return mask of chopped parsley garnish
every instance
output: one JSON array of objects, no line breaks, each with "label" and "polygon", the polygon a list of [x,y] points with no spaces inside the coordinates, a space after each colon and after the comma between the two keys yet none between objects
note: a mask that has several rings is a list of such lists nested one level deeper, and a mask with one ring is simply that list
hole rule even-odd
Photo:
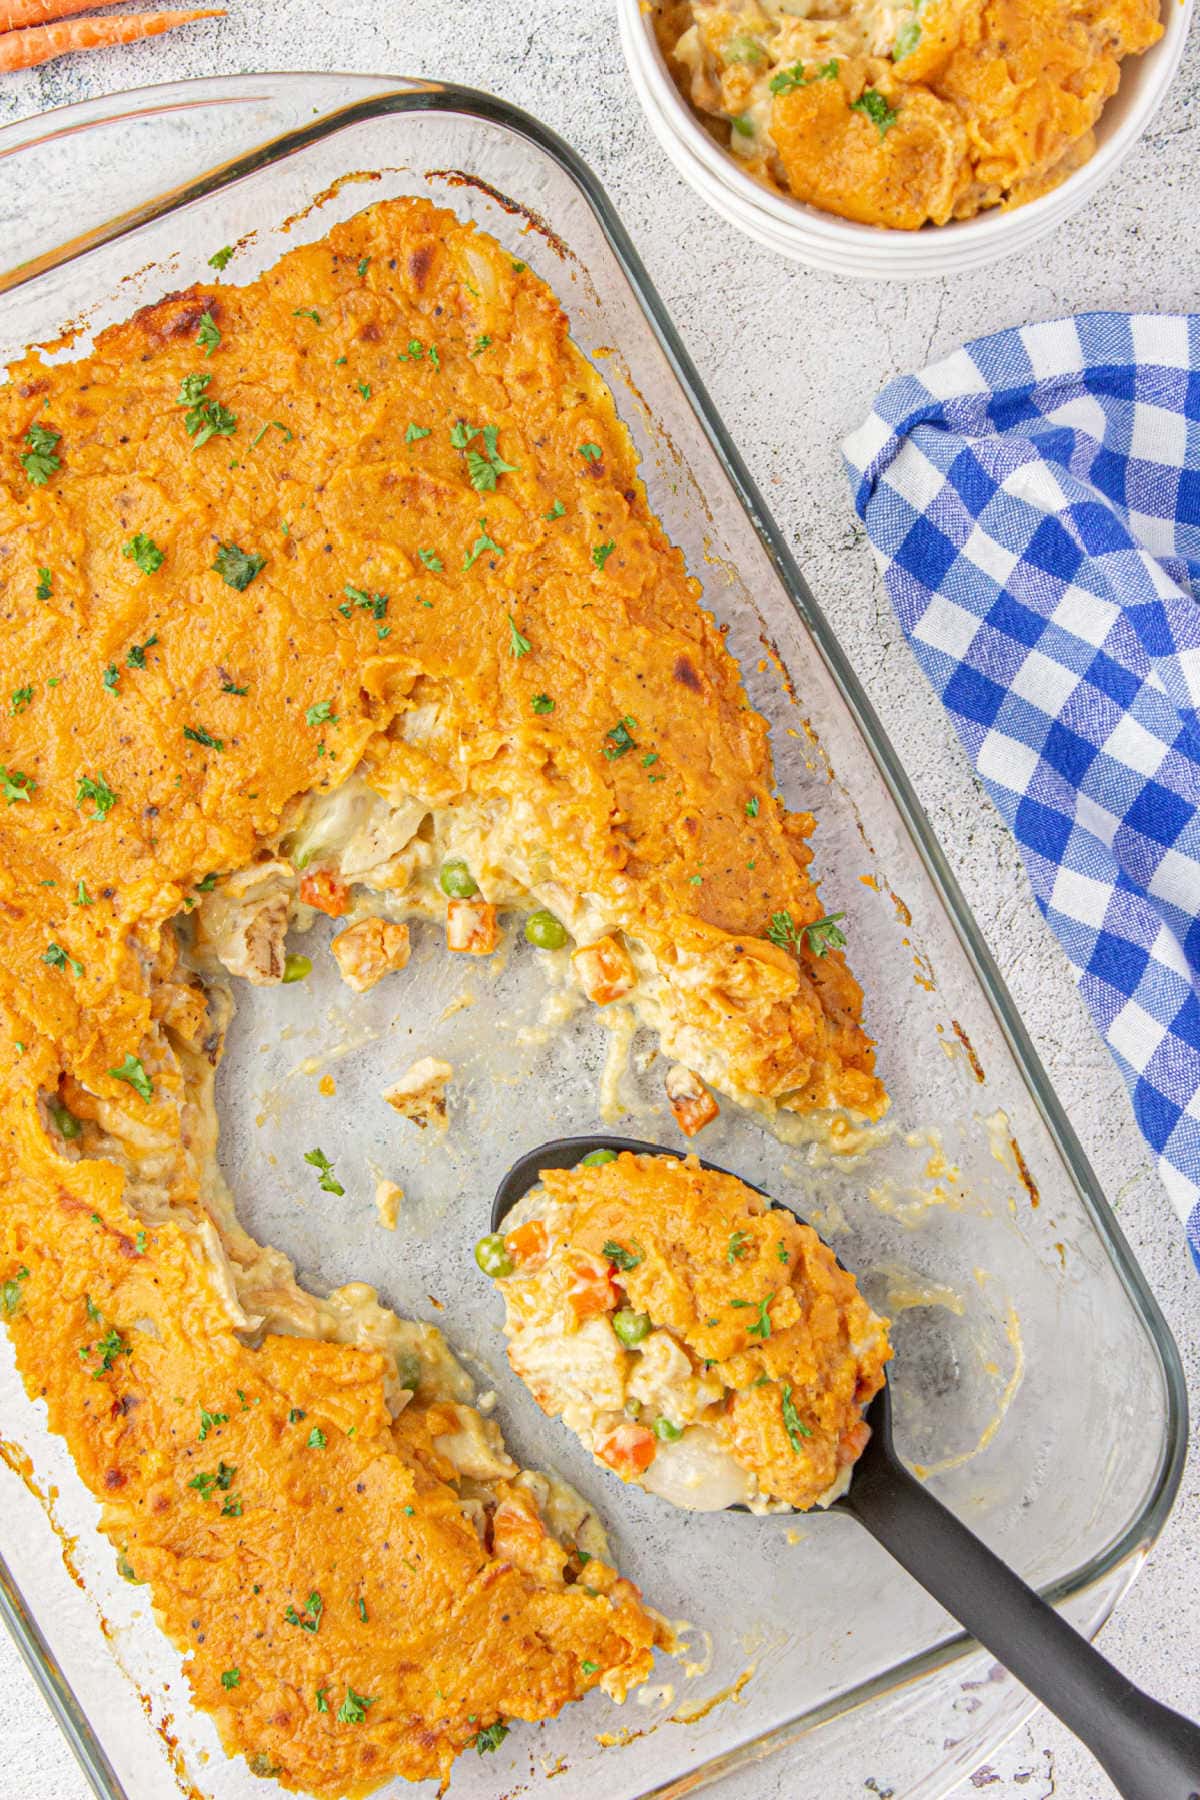
[{"label": "chopped parsley garnish", "polygon": [[464,556],[463,571],[469,570],[482,554],[489,552],[499,555],[505,555],[504,547],[500,546],[488,533],[486,516],[479,518],[480,534],[475,540],[470,551]]},{"label": "chopped parsley garnish", "polygon": [[238,591],[245,591],[266,564],[266,558],[261,554],[244,552],[238,545],[221,543],[211,568],[231,587]]},{"label": "chopped parsley garnish", "polygon": [[237,696],[245,696],[248,692],[248,687],[239,685],[227,679],[222,681],[221,690],[223,693]]},{"label": "chopped parsley garnish", "polygon": [[332,712],[332,702],[325,700],[307,707],[305,717],[306,723],[310,728],[325,723],[338,723]]},{"label": "chopped parsley garnish", "polygon": [[417,554],[420,561],[426,568],[434,572],[441,572],[443,568],[443,563],[435,553],[427,549],[418,549]]},{"label": "chopped parsley garnish", "polygon": [[887,132],[896,121],[899,112],[890,106],[885,97],[876,89],[868,87],[856,101],[851,104],[850,110],[863,113],[876,127],[881,138],[885,137]]},{"label": "chopped parsley garnish", "polygon": [[564,516],[566,508],[560,500],[556,498],[551,507],[547,512],[542,515],[544,519],[550,521]]},{"label": "chopped parsley garnish", "polygon": [[405,437],[405,442],[410,444],[428,437],[431,433],[430,428],[425,428],[410,422],[406,428]]},{"label": "chopped parsley garnish", "polygon": [[659,760],[659,753],[655,752],[647,752],[641,759],[641,766],[645,768],[650,767]]},{"label": "chopped parsley garnish", "polygon": [[301,1421],[307,1416],[304,1409],[294,1407],[289,1410],[288,1417],[288,1424]]},{"label": "chopped parsley garnish", "polygon": [[360,279],[365,276],[371,260],[370,256],[365,256],[359,262],[357,266],[357,273]]},{"label": "chopped parsley garnish", "polygon": [[770,91],[777,95],[787,94],[812,84],[816,81],[837,79],[839,64],[836,58],[822,65],[818,65],[810,76],[805,76],[803,63],[799,62],[786,69],[778,71],[769,82]]},{"label": "chopped parsley garnish", "polygon": [[328,1690],[327,1686],[316,1690],[316,1710],[320,1713],[328,1713],[329,1709],[328,1702],[326,1697]]},{"label": "chopped parsley garnish", "polygon": [[[519,471],[519,466],[508,463],[498,454],[498,427],[494,425],[472,426],[460,420],[451,430],[450,436],[453,447],[465,451],[469,477],[472,487],[479,492],[495,491],[499,475]],[[484,448],[483,452],[469,447],[476,436],[483,436]]]},{"label": "chopped parsley garnish", "polygon": [[603,570],[608,559],[615,549],[615,541],[609,539],[606,543],[594,546],[591,552],[591,559],[597,568]]},{"label": "chopped parsley garnish", "polygon": [[754,796],[745,803],[745,813],[747,817],[752,818],[758,817],[760,808],[760,802],[758,796]]},{"label": "chopped parsley garnish", "polygon": [[480,1755],[497,1750],[509,1733],[509,1727],[498,1721],[492,1725],[479,1731],[473,1741],[475,1748]]},{"label": "chopped parsley garnish", "polygon": [[777,1246],[777,1260],[781,1263],[786,1264],[790,1262],[790,1258],[789,1253],[782,1239]]},{"label": "chopped parsley garnish", "polygon": [[224,750],[224,741],[214,736],[203,727],[185,726],[182,731],[185,738],[202,746],[213,749],[219,752]]},{"label": "chopped parsley garnish", "polygon": [[549,714],[555,710],[555,701],[545,694],[538,694],[531,697],[531,709],[536,714]]},{"label": "chopped parsley garnish", "polygon": [[206,356],[210,356],[221,343],[221,332],[217,327],[210,311],[206,311],[201,317],[196,341],[197,345],[205,350]]},{"label": "chopped parsley garnish", "polygon": [[319,1147],[304,1154],[304,1161],[320,1170],[319,1188],[337,1196],[344,1196],[346,1190],[335,1178],[333,1172],[333,1164]]},{"label": "chopped parsley garnish", "polygon": [[221,1685],[227,1691],[236,1688],[240,1682],[240,1671],[237,1667],[221,1672]]},{"label": "chopped parsley garnish", "polygon": [[588,442],[578,446],[579,453],[587,462],[596,463],[602,459],[602,450],[596,443]]},{"label": "chopped parsley garnish", "polygon": [[188,1487],[198,1491],[207,1499],[214,1487],[223,1491],[229,1490],[236,1475],[236,1467],[220,1461],[217,1471],[211,1473],[201,1472],[191,1478],[187,1483]]},{"label": "chopped parsley garnish", "polygon": [[60,970],[65,970],[69,967],[72,974],[77,978],[81,978],[84,973],[83,965],[68,954],[55,942],[50,942],[42,957],[43,963]]},{"label": "chopped parsley garnish", "polygon": [[360,1596],[357,1603],[357,1608],[360,1619],[364,1623],[368,1622],[368,1613],[365,1600]]},{"label": "chopped parsley garnish", "polygon": [[157,634],[153,634],[141,645],[136,644],[132,645],[126,657],[126,665],[132,669],[144,669],[146,665],[145,658],[146,651],[158,643]]},{"label": "chopped parsley garnish", "polygon": [[756,1320],[747,1329],[749,1335],[758,1336],[765,1341],[770,1337],[772,1328],[769,1312],[770,1299],[774,1296],[767,1296],[759,1302]]},{"label": "chopped parsley garnish", "polygon": [[40,602],[52,598],[53,586],[53,576],[50,568],[38,566],[38,580],[35,592],[36,597]]},{"label": "chopped parsley garnish", "polygon": [[5,1316],[10,1317],[18,1310],[22,1297],[21,1283],[29,1278],[29,1268],[22,1263],[13,1276],[5,1280],[0,1287],[0,1300]]},{"label": "chopped parsley garnish", "polygon": [[34,692],[32,685],[27,685],[12,691],[10,698],[10,709],[13,716],[19,715],[31,704]]},{"label": "chopped parsley garnish", "polygon": [[119,698],[120,671],[115,663],[111,663],[103,672],[102,683],[106,691]]},{"label": "chopped parsley garnish", "polygon": [[147,1074],[141,1059],[127,1053],[120,1067],[109,1069],[108,1073],[114,1078],[130,1085],[144,1101],[150,1101],[154,1091],[152,1082]]},{"label": "chopped parsley garnish", "polygon": [[40,486],[47,484],[51,475],[61,467],[61,460],[55,453],[55,448],[61,440],[61,434],[42,424],[35,424],[26,432],[24,442],[29,448],[18,457],[31,485]]},{"label": "chopped parsley garnish", "polygon": [[213,436],[232,436],[236,430],[237,423],[236,416],[221,404],[205,396],[212,375],[193,373],[183,378],[176,404],[189,408],[185,416],[185,430],[194,440],[193,448],[198,449]]},{"label": "chopped parsley garnish", "polygon": [[370,384],[361,381],[356,383],[357,389],[364,401],[370,399],[372,394],[372,388]]},{"label": "chopped parsley garnish", "polygon": [[479,334],[472,349],[468,354],[472,357],[476,357],[492,345],[492,340],[490,336],[486,334]]},{"label": "chopped parsley garnish", "polygon": [[420,361],[427,354],[430,361],[435,368],[440,371],[440,360],[437,347],[431,344],[427,350],[420,340],[414,339],[409,341],[406,352],[397,353],[397,361]]},{"label": "chopped parsley garnish", "polygon": [[782,948],[799,950],[802,939],[807,940],[808,948],[819,957],[824,956],[829,949],[843,947],[847,940],[837,921],[845,916],[843,912],[825,916],[804,927],[797,927],[788,911],[773,913],[767,935],[770,940]]},{"label": "chopped parsley garnish", "polygon": [[793,1450],[798,1454],[802,1453],[803,1446],[798,1439],[812,1437],[812,1431],[800,1418],[792,1400],[792,1388],[790,1384],[783,1384],[781,1408],[784,1426]]},{"label": "chopped parsley garnish", "polygon": [[736,1230],[730,1238],[727,1253],[727,1263],[731,1264],[747,1253],[746,1244],[748,1233],[743,1230]]},{"label": "chopped parsley garnish", "polygon": [[208,266],[220,271],[226,267],[234,252],[233,247],[227,245],[215,252],[208,260]]},{"label": "chopped parsley garnish", "polygon": [[604,755],[607,760],[617,760],[636,747],[636,741],[632,735],[631,728],[637,723],[632,717],[627,715],[605,733],[602,746]]},{"label": "chopped parsley garnish", "polygon": [[205,893],[211,892],[215,888],[217,877],[216,872],[210,872],[200,881],[196,885],[196,892]]},{"label": "chopped parsley garnish", "polygon": [[583,1660],[580,1665],[581,1671],[586,1675],[590,1675],[598,1672],[600,1665],[594,1661],[590,1660]]},{"label": "chopped parsley garnish", "polygon": [[602,1254],[621,1270],[627,1272],[638,1266],[644,1259],[644,1252],[641,1246],[635,1241],[632,1248],[628,1248],[616,1241],[610,1239],[605,1242],[602,1248]]},{"label": "chopped parsley garnish", "polygon": [[357,1694],[348,1684],[345,1698],[336,1715],[339,1722],[358,1724],[365,1721],[367,1709],[376,1702],[377,1696],[364,1696]]},{"label": "chopped parsley garnish", "polygon": [[309,1594],[303,1614],[298,1613],[293,1605],[289,1604],[284,1613],[285,1621],[313,1635],[318,1632],[324,1608],[323,1599],[318,1591],[314,1590]]},{"label": "chopped parsley garnish", "polygon": [[100,1356],[100,1366],[91,1371],[93,1379],[99,1379],[106,1373],[111,1371],[118,1355],[131,1355],[131,1347],[125,1341],[116,1327],[110,1327],[106,1333],[92,1345],[81,1348],[80,1354],[81,1360],[94,1352]]},{"label": "chopped parsley garnish", "polygon": [[[250,442],[249,449],[253,450],[266,434],[268,430],[273,428],[279,430],[283,435],[285,442],[293,441],[293,432],[277,420],[270,420],[262,426]],[[287,532],[287,526],[285,522],[284,528],[285,536]]]},{"label": "chopped parsley garnish", "polygon": [[532,647],[530,640],[523,636],[517,627],[512,615],[508,612],[507,617],[509,628],[509,651],[511,656],[518,658],[522,657],[531,651]]},{"label": "chopped parsley garnish", "polygon": [[223,1412],[210,1412],[200,1407],[200,1428],[198,1434],[198,1441],[204,1442],[211,1431],[228,1422],[228,1415]]},{"label": "chopped parsley garnish", "polygon": [[302,317],[310,319],[313,323],[319,326],[321,323],[320,314],[314,309],[296,308],[293,312],[293,317]]},{"label": "chopped parsley garnish", "polygon": [[84,881],[80,879],[77,884],[76,898],[71,903],[76,906],[90,906],[95,903],[93,897],[89,894]]},{"label": "chopped parsley garnish", "polygon": [[90,800],[94,804],[95,810],[91,816],[94,821],[103,821],[116,802],[117,797],[108,785],[103,774],[99,773],[94,777],[84,775],[78,778],[77,785],[76,806],[80,807]]},{"label": "chopped parsley garnish", "polygon": [[133,561],[140,571],[147,575],[155,574],[165,560],[164,553],[148,535],[139,532],[133,536],[129,542],[122,546],[121,554],[126,558]]},{"label": "chopped parsley garnish", "polygon": [[28,802],[37,785],[26,772],[15,769],[11,770],[0,764],[0,790],[3,794],[8,805],[21,801]]}]

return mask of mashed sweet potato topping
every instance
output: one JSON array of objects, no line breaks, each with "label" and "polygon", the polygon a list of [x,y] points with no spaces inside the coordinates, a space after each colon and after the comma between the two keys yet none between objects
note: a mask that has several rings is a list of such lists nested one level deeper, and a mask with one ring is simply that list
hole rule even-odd
[{"label": "mashed sweet potato topping", "polygon": [[606,1562],[584,1507],[514,1464],[436,1331],[395,1318],[359,1283],[319,1299],[299,1288],[289,1261],[242,1230],[217,1162],[212,1086],[230,1007],[227,975],[265,984],[304,976],[286,935],[323,912],[341,921],[333,953],[352,988],[405,979],[409,917],[433,920],[459,955],[488,955],[514,912],[599,1006],[626,997],[685,1067],[689,1129],[712,1102],[707,1081],[758,1107],[884,1109],[855,985],[807,873],[811,821],[776,802],[764,723],[748,706],[733,660],[645,499],[631,442],[549,290],[497,244],[422,201],[368,209],[242,288],[218,278],[145,309],[71,361],[30,353],[0,391],[0,916],[0,1293],[26,1383],[70,1445],[128,1575],[144,1583],[227,1747],[290,1786],[329,1796],[363,1792],[391,1776],[441,1777],[464,1745],[487,1747],[507,1719],[543,1719],[598,1683],[617,1698],[648,1672],[662,1626]]},{"label": "mashed sweet potato topping", "polygon": [[546,1413],[562,1417],[602,1465],[678,1505],[710,1511],[741,1502],[756,1511],[830,1504],[870,1435],[862,1411],[879,1390],[890,1351],[885,1326],[814,1231],[732,1176],[668,1157],[600,1151],[572,1171],[550,1170],[506,1219],[503,1234],[481,1240],[475,1256],[504,1293],[510,1362]]},{"label": "mashed sweet potato topping", "polygon": [[1118,85],[1122,57],[1144,51],[1162,36],[1158,0],[659,0],[655,24],[668,59],[694,106],[720,128],[731,150],[762,180],[816,207],[862,223],[905,229],[970,217],[986,207],[1019,205],[1056,185],[1091,155],[1095,122]]}]

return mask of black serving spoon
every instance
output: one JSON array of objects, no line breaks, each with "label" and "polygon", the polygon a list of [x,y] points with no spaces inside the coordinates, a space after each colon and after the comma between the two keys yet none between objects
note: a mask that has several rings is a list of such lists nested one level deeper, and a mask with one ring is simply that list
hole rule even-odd
[{"label": "black serving spoon", "polygon": [[[1200,1800],[1200,1727],[1140,1691],[954,1516],[902,1463],[893,1444],[890,1388],[886,1382],[866,1413],[872,1437],[854,1469],[849,1490],[833,1504],[855,1517],[935,1599],[1075,1733],[1096,1756],[1125,1800]],[[587,1154],[603,1150],[679,1157],[680,1153],[649,1143],[603,1135],[555,1139],[522,1156],[503,1177],[492,1206],[492,1230],[499,1230],[508,1212],[537,1182],[542,1169],[574,1168]],[[701,1159],[703,1168],[726,1171]]]}]

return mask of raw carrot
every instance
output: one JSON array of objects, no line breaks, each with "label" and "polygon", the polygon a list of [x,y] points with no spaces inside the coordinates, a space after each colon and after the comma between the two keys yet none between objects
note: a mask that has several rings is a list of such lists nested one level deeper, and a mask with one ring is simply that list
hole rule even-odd
[{"label": "raw carrot", "polygon": [[176,26],[206,18],[226,16],[223,8],[210,10],[152,12],[80,19],[36,26],[0,34],[0,74],[38,65],[63,54],[127,43],[164,32]]},{"label": "raw carrot", "polygon": [[0,0],[0,32],[43,25],[89,10],[96,4],[103,4],[105,0]]}]

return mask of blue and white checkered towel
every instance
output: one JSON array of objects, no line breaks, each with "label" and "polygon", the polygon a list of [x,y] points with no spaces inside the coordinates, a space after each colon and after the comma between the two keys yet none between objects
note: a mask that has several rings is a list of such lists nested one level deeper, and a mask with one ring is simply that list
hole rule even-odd
[{"label": "blue and white checkered towel", "polygon": [[996,804],[1015,835],[1038,903],[1065,950],[1087,1003],[1127,1082],[1137,1119],[1200,1258],[1200,317],[1095,313],[997,333],[882,391],[870,418],[844,445],[855,494],[899,621]]}]

